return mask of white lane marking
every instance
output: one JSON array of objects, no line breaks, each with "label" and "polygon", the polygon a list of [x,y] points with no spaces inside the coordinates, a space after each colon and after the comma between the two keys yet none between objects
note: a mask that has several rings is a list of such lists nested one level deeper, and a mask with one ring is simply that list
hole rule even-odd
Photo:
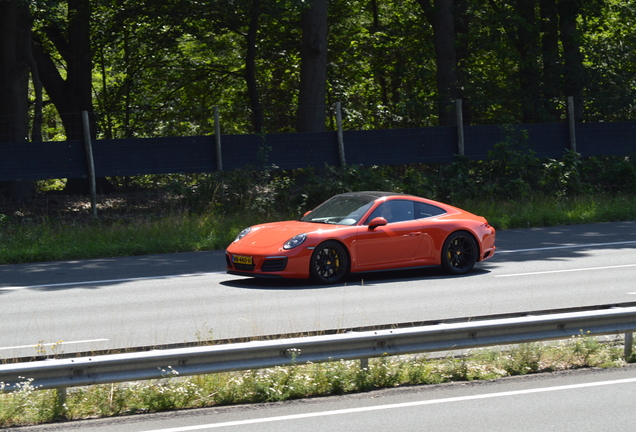
[{"label": "white lane marking", "polygon": [[556,246],[550,247],[532,248],[528,249],[510,250],[497,250],[495,254],[508,253],[513,253],[534,251],[551,250],[563,249],[578,248],[588,247],[609,246],[621,245],[628,244],[632,244],[636,243],[636,239],[631,241],[627,241],[604,243],[597,243],[574,245]]},{"label": "white lane marking", "polygon": [[620,380],[586,383],[531,389],[466,396],[420,401],[365,407],[310,413],[235,421],[220,423],[152,430],[147,432],[180,432],[255,424],[271,422],[292,420],[358,413],[380,410],[395,409],[437,404],[458,402],[503,397],[558,391],[578,389],[602,386],[632,383],[636,382],[636,378],[630,378]]},{"label": "white lane marking", "polygon": [[89,281],[71,282],[50,284],[46,284],[26,286],[18,286],[0,287],[0,291],[13,291],[26,289],[43,288],[48,288],[64,286],[70,286],[85,285],[109,283],[121,283],[134,281],[147,280],[170,278],[188,277],[199,276],[204,276],[214,274],[225,274],[225,271],[219,271],[215,272],[199,273],[188,274],[168,275],[148,277],[125,278],[119,279],[101,280]]},{"label": "white lane marking", "polygon": [[508,277],[525,276],[534,275],[549,274],[571,272],[587,271],[598,270],[602,270],[611,269],[632,267],[636,267],[636,264],[628,264],[626,265],[608,266],[587,268],[571,269],[557,270],[547,271],[533,272],[512,274],[502,275],[494,275],[494,277]]},{"label": "white lane marking", "polygon": [[97,342],[108,341],[109,339],[102,338],[102,339],[85,340],[79,341],[65,341],[50,343],[43,344],[27,345],[8,347],[0,347],[0,350],[20,349],[27,348],[33,348],[64,345]]}]

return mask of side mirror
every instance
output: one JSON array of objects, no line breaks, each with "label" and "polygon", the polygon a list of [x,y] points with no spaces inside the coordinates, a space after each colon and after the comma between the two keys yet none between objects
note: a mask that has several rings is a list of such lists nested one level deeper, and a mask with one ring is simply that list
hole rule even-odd
[{"label": "side mirror", "polygon": [[306,212],[303,216],[304,217],[311,213],[312,210],[310,210]]},{"label": "side mirror", "polygon": [[373,230],[379,226],[382,226],[387,225],[387,221],[385,218],[381,217],[375,217],[369,224],[369,230]]}]

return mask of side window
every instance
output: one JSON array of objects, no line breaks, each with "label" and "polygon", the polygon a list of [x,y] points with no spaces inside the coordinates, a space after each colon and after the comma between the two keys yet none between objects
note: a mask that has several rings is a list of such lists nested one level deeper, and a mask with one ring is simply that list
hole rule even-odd
[{"label": "side window", "polygon": [[387,221],[389,223],[405,221],[414,219],[414,202],[405,200],[397,200],[393,201],[389,201],[382,204],[377,208],[374,211],[365,222],[366,225],[373,219],[377,217],[384,217]]},{"label": "side window", "polygon": [[431,217],[441,215],[445,213],[444,209],[425,203],[415,202],[415,219],[419,219]]}]

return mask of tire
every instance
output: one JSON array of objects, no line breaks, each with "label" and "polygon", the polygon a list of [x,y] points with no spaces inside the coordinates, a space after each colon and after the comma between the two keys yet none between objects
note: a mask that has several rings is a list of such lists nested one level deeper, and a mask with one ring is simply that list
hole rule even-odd
[{"label": "tire", "polygon": [[444,243],[442,251],[441,262],[443,270],[447,273],[455,275],[465,274],[471,270],[477,261],[479,253],[479,248],[473,236],[467,232],[463,231],[459,231],[451,234]]},{"label": "tire", "polygon": [[349,268],[349,256],[344,246],[337,242],[333,241],[327,241],[317,246],[312,255],[310,263],[310,272],[312,279],[321,284],[334,284],[339,282],[347,275]]}]

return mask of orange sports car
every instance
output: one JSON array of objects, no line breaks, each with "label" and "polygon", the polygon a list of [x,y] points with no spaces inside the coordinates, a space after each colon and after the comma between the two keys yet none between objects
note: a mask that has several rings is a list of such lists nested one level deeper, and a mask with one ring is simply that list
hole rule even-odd
[{"label": "orange sports car", "polygon": [[448,273],[457,275],[469,272],[477,262],[492,257],[495,251],[495,229],[482,217],[440,202],[409,195],[395,193],[366,191],[336,195],[303,216],[300,220],[260,224],[244,229],[226,250],[227,274],[257,277],[310,278],[321,284],[339,283],[348,273],[354,273],[436,266],[440,266]]}]

